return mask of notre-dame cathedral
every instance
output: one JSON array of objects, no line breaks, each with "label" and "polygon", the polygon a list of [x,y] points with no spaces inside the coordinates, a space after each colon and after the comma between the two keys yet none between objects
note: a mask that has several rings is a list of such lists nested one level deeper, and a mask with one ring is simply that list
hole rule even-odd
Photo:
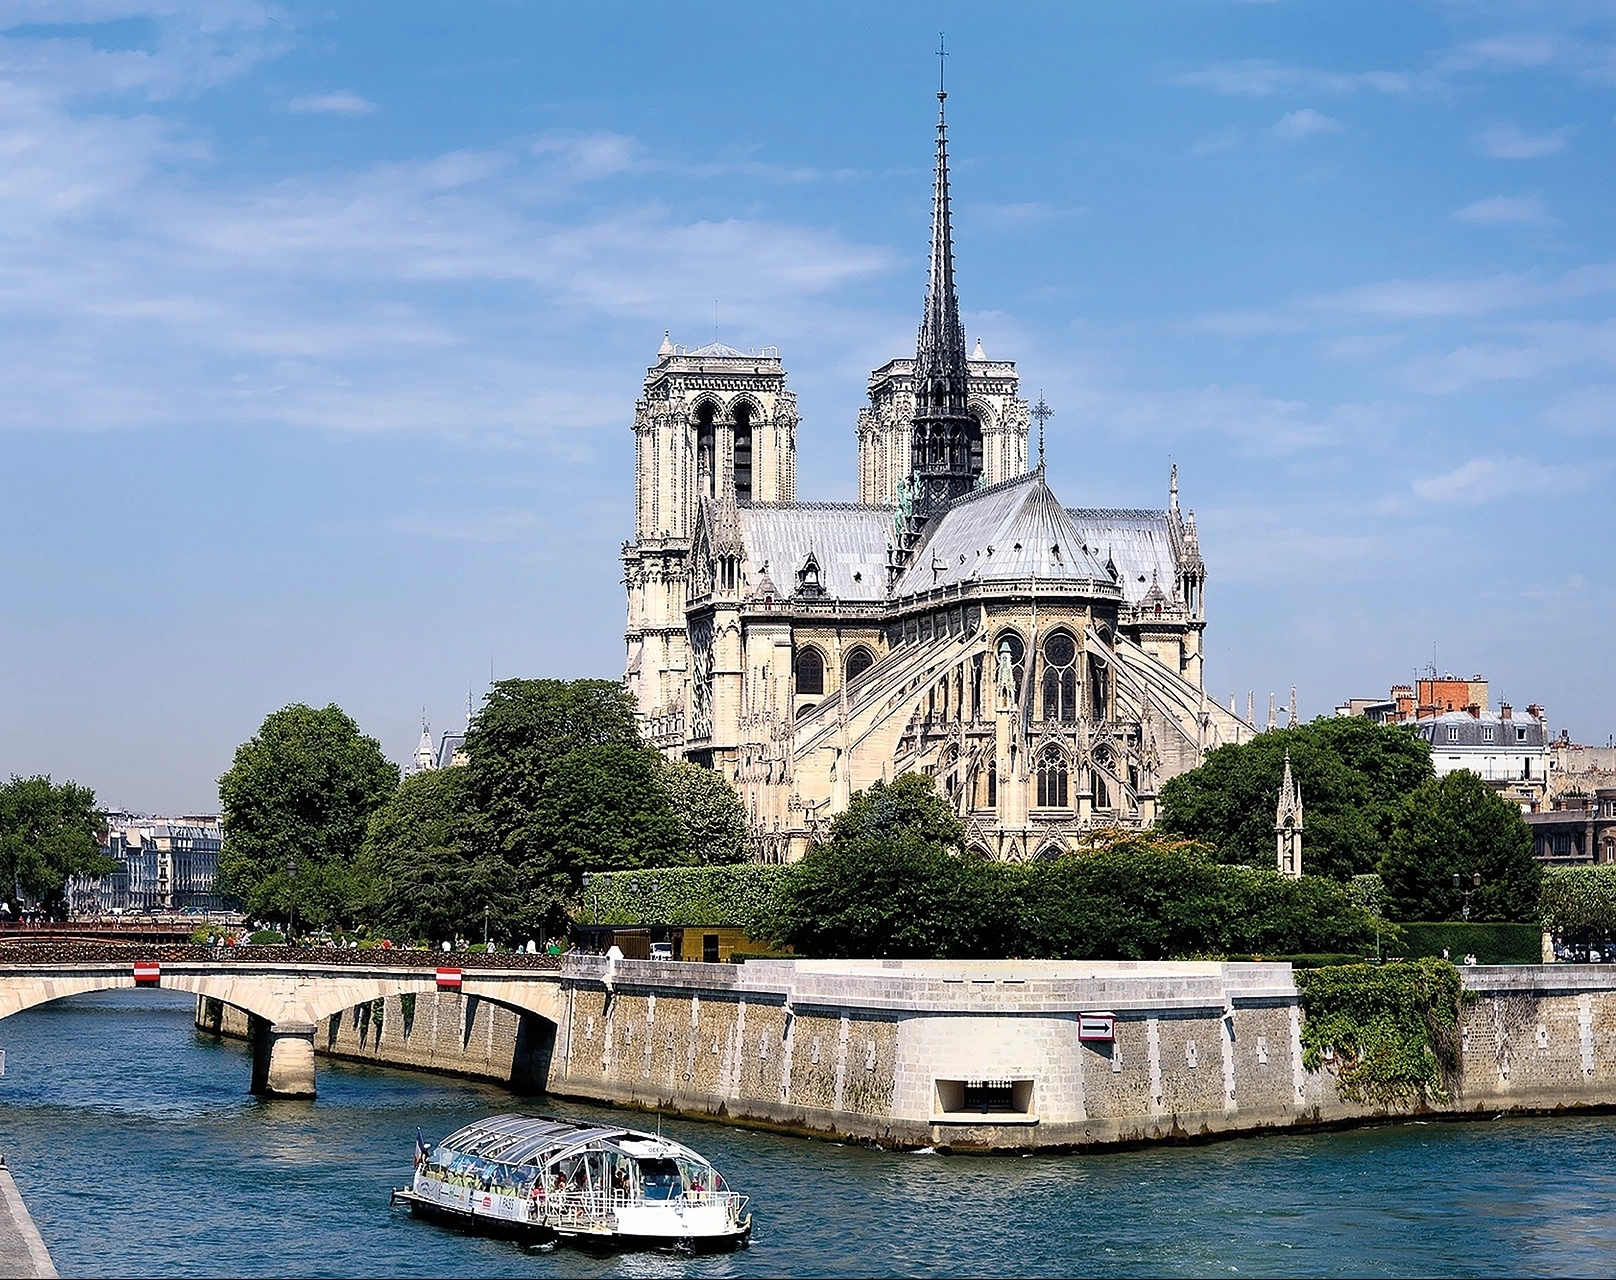
[{"label": "notre-dame cathedral", "polygon": [[1015,363],[968,353],[954,279],[944,94],[940,91],[929,277],[915,356],[876,368],[857,422],[858,503],[798,502],[795,487],[796,404],[777,350],[745,353],[716,342],[690,350],[664,339],[636,407],[636,537],[622,546],[627,594],[627,686],[637,700],[647,738],[660,749],[723,772],[743,798],[760,860],[794,860],[861,787],[914,770],[930,774],[964,820],[971,848],[1003,860],[1048,856],[1093,827],[1151,825],[1160,781],[1197,765],[1208,748],[1251,737],[1253,728],[1204,694],[1205,569],[1192,511],[1180,513],[1175,467],[1165,510],[1064,507],[1046,484],[1041,428],[1037,466],[1028,469],[1029,418],[1048,414],[1021,398]]}]

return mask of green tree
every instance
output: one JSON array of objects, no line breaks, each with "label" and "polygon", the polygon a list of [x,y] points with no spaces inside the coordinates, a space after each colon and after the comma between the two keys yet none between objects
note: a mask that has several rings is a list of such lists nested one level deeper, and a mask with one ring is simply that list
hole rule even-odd
[{"label": "green tree", "polygon": [[640,747],[631,696],[616,682],[597,680],[512,679],[497,682],[471,724],[466,740],[468,801],[473,839],[484,850],[516,860],[543,844],[543,832],[537,821],[541,796],[555,766],[572,751],[588,747]]},{"label": "green tree", "polygon": [[680,826],[687,860],[698,865],[718,865],[744,862],[747,858],[745,813],[735,790],[720,773],[685,761],[676,761],[656,756],[656,778],[667,797],[673,813]]},{"label": "green tree", "polygon": [[[1532,836],[1518,809],[1471,772],[1462,769],[1424,783],[1405,799],[1379,867],[1388,911],[1393,919],[1431,921],[1460,919],[1466,889],[1472,889],[1470,907],[1472,920],[1533,922],[1539,918],[1542,870],[1532,854]],[[1472,888],[1474,873],[1482,875],[1480,888]],[[1462,888],[1454,888],[1453,876],[1461,877]]]},{"label": "green tree", "polygon": [[507,862],[491,855],[474,853],[465,840],[468,786],[466,769],[455,767],[427,771],[405,778],[396,793],[371,816],[360,862],[361,877],[371,886],[372,920],[382,931],[400,938],[437,940],[480,936],[485,920],[505,939],[521,911],[522,899]]},{"label": "green tree", "polygon": [[4,879],[4,892],[17,907],[23,899],[31,900],[53,916],[63,914],[66,880],[77,874],[104,875],[113,871],[113,861],[102,851],[99,833],[102,823],[93,791],[71,782],[55,785],[47,775],[24,778],[13,775],[8,783],[0,786],[0,874]]},{"label": "green tree", "polygon": [[1407,726],[1381,726],[1360,717],[1321,717],[1308,724],[1260,735],[1248,742],[1214,749],[1199,767],[1164,783],[1160,795],[1160,830],[1200,840],[1213,847],[1222,861],[1262,868],[1275,864],[1273,822],[1287,750],[1305,811],[1304,868],[1342,881],[1377,870],[1406,796],[1433,775],[1428,745]]},{"label": "green tree", "polygon": [[398,789],[399,771],[383,754],[377,740],[362,734],[354,721],[335,704],[319,710],[296,703],[268,715],[255,736],[237,749],[232,765],[219,780],[225,838],[220,865],[222,887],[241,898],[249,913],[323,924],[351,921],[370,895],[358,880],[355,866],[370,816]]},{"label": "green tree", "polygon": [[885,836],[835,839],[811,849],[777,888],[772,932],[801,955],[826,957],[957,958],[1008,954],[1003,949],[1006,936],[1014,937],[1019,901],[1015,875],[1005,866],[953,853],[911,831]]},{"label": "green tree", "polygon": [[637,746],[605,745],[575,749],[556,762],[540,795],[535,814],[539,857],[528,862],[536,874],[554,884],[559,897],[568,896],[578,885],[582,872],[679,865],[687,862],[685,836],[659,780],[656,756]]},{"label": "green tree", "polygon": [[938,793],[933,778],[921,773],[907,773],[889,783],[879,780],[851,797],[848,808],[832,821],[828,842],[862,839],[886,840],[901,837],[911,837],[941,849],[957,849],[963,845],[964,828],[948,802]]}]

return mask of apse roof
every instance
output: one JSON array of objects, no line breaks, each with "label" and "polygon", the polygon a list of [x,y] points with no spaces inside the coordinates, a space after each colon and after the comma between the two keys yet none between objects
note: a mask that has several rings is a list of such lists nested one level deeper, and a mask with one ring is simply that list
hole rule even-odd
[{"label": "apse roof", "polygon": [[974,580],[986,581],[1034,578],[1046,581],[1110,582],[1104,556],[1084,539],[1081,528],[1050,491],[1040,470],[957,499],[937,520],[913,554],[892,594],[901,597]]}]

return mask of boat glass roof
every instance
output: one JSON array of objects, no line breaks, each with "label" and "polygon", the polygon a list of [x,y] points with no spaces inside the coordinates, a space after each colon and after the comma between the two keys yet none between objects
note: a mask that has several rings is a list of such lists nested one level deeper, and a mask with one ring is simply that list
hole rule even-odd
[{"label": "boat glass roof", "polygon": [[706,1158],[670,1139],[645,1132],[547,1117],[535,1117],[512,1113],[491,1117],[462,1128],[440,1141],[439,1147],[515,1166],[544,1153],[559,1153],[593,1145],[614,1147],[635,1158],[668,1158],[680,1156],[708,1164]]}]

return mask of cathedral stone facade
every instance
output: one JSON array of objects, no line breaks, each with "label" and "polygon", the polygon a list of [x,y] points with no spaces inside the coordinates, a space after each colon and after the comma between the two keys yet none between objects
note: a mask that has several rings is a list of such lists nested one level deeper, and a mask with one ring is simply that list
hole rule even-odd
[{"label": "cathedral stone facade", "polygon": [[660,749],[724,772],[743,798],[760,860],[797,858],[857,790],[912,770],[929,773],[963,818],[971,847],[995,858],[1047,857],[1094,827],[1151,825],[1160,781],[1195,766],[1210,747],[1251,737],[1252,727],[1205,696],[1202,668],[1205,576],[1193,513],[1180,511],[1175,467],[1165,509],[1065,508],[1047,485],[1042,456],[1028,468],[1029,415],[1014,363],[967,352],[954,280],[944,95],[940,92],[933,220],[927,295],[914,358],[891,360],[874,371],[857,425],[858,504],[798,502],[795,491],[796,407],[778,351],[742,352],[716,342],[690,350],[665,338],[636,407],[636,531],[622,549],[628,600],[626,685],[636,698],[647,738]]}]

